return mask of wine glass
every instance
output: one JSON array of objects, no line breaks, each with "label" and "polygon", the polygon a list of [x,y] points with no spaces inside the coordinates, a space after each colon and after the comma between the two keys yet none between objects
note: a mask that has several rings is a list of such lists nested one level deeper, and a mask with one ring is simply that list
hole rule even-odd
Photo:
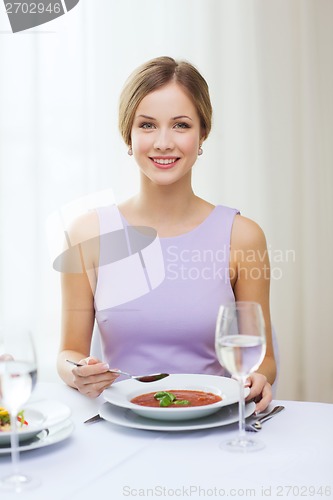
[{"label": "wine glass", "polygon": [[35,350],[32,334],[24,328],[12,325],[3,325],[0,329],[0,399],[1,405],[7,409],[10,415],[11,429],[11,452],[12,472],[8,475],[0,479],[0,489],[9,491],[20,492],[32,488],[39,484],[37,480],[20,472],[19,456],[18,419],[18,413],[29,398],[36,384],[37,376],[37,366]]},{"label": "wine glass", "polygon": [[217,319],[215,341],[215,348],[218,359],[221,365],[235,378],[239,381],[239,429],[238,436],[221,444],[222,448],[232,451],[254,451],[264,447],[263,443],[253,438],[249,438],[246,434],[245,429],[245,408],[244,387],[247,377],[259,367],[264,358],[266,347],[265,325],[262,310],[260,304],[253,302],[238,301],[238,302],[220,306]]}]

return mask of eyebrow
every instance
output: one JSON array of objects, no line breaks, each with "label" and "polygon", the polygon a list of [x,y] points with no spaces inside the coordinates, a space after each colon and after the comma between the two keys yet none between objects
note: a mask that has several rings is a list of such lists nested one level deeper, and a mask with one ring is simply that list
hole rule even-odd
[{"label": "eyebrow", "polygon": [[[181,115],[170,118],[173,120],[176,120],[186,118],[192,121],[194,121],[189,116],[185,115]],[[149,115],[141,115],[143,114],[139,115],[138,114],[137,118],[144,118],[149,120],[156,121],[156,118],[148,116]]]},{"label": "eyebrow", "polygon": [[186,118],[192,121],[193,121],[192,118],[188,117],[190,116],[184,115],[180,115],[172,118],[174,120],[185,118]]},{"label": "eyebrow", "polygon": [[156,119],[147,115],[140,114],[142,115],[138,115],[137,118],[143,118],[151,120],[156,121]]}]

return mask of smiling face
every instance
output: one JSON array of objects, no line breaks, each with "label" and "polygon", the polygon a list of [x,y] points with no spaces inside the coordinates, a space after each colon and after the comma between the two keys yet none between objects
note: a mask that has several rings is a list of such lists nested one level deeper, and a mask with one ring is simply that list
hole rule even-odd
[{"label": "smiling face", "polygon": [[186,175],[190,175],[191,169],[197,158],[202,135],[199,116],[194,105],[180,85],[175,82],[172,82],[150,93],[144,97],[137,108],[135,115],[131,132],[131,143],[134,157],[144,175],[152,181],[159,184],[169,184],[175,182]]}]

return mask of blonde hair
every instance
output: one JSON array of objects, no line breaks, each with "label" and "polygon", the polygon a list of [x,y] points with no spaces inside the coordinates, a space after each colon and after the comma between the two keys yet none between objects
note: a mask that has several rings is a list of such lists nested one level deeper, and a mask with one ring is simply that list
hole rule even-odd
[{"label": "blonde hair", "polygon": [[153,91],[162,87],[173,80],[183,87],[188,96],[192,101],[199,115],[203,140],[207,138],[211,129],[212,119],[212,109],[207,82],[195,67],[191,64],[185,61],[176,61],[170,57],[158,57],[147,62],[142,65],[133,72],[127,80],[120,96],[119,111],[119,129],[125,142],[129,147],[131,144],[131,132],[136,111],[138,106],[144,97]]}]

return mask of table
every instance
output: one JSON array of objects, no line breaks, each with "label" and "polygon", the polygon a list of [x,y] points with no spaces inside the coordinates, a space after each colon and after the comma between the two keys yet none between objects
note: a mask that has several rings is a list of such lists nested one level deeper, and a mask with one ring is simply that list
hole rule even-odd
[{"label": "table", "polygon": [[[259,438],[267,444],[264,450],[247,454],[233,453],[219,449],[219,443],[233,433],[237,433],[237,424],[218,428],[183,432],[158,432],[125,428],[103,421],[93,424],[83,424],[84,420],[95,414],[104,401],[102,397],[92,401],[60,382],[56,383],[39,383],[33,397],[36,400],[43,398],[55,399],[68,405],[71,409],[75,429],[68,439],[54,445],[21,453],[22,470],[40,478],[42,483],[38,489],[19,495],[0,493],[0,500],[12,499],[16,496],[25,500],[82,500],[94,498],[106,498],[113,500],[140,498],[188,498],[195,500],[210,498],[311,498],[320,499],[333,498],[333,404],[286,401],[273,401],[285,406],[287,410],[265,424]],[[4,476],[10,469],[10,455],[0,455],[0,473]]]}]

